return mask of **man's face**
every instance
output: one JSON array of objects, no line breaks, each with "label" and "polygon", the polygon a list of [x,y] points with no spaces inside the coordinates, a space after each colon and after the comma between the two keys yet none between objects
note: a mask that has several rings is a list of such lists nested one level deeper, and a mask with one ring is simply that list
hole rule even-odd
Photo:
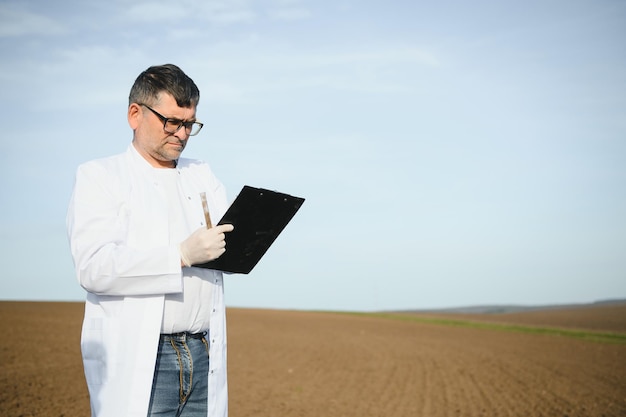
[{"label": "man's face", "polygon": [[[164,123],[155,113],[144,106],[134,103],[129,106],[128,116],[129,122],[134,131],[134,138],[133,143],[138,151],[152,166],[167,168],[175,166],[175,162],[180,156],[187,143],[189,136],[184,126],[174,133],[169,133],[164,130]],[[173,97],[166,93],[160,93],[158,101],[149,107],[166,118],[175,119],[182,121],[195,121],[195,107],[187,108],[179,107]]]}]

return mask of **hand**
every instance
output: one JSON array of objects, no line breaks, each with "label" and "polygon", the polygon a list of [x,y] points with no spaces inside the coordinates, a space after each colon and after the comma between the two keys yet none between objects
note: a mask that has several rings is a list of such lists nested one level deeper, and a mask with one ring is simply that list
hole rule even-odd
[{"label": "hand", "polygon": [[235,226],[226,224],[207,229],[203,227],[198,229],[194,232],[184,241],[182,241],[179,247],[182,264],[189,267],[195,264],[202,264],[218,258],[225,252],[225,233],[232,231]]}]

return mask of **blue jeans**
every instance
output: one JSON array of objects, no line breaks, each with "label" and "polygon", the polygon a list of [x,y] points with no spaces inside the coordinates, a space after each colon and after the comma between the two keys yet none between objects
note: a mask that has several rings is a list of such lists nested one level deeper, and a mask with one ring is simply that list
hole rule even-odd
[{"label": "blue jeans", "polygon": [[161,335],[160,339],[148,413],[148,417],[158,416],[165,417],[207,417],[208,374],[209,366],[208,343],[204,335],[191,335],[187,333],[178,333],[174,335]]}]

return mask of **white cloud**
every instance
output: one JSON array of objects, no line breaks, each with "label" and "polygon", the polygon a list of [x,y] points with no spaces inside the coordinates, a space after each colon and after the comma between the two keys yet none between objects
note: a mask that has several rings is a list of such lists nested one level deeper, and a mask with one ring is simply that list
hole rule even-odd
[{"label": "white cloud", "polygon": [[219,97],[234,101],[256,101],[254,97],[264,96],[263,102],[272,98],[271,92],[286,92],[307,89],[322,89],[380,94],[397,93],[405,93],[421,83],[419,75],[427,75],[441,65],[439,59],[430,51],[410,46],[404,47],[382,44],[365,51],[355,52],[348,50],[332,50],[317,52],[305,52],[279,48],[257,39],[256,40],[212,46],[210,57],[197,68],[199,73],[210,73],[211,82],[225,86],[229,85],[237,87],[218,89]]},{"label": "white cloud", "polygon": [[[81,109],[93,107],[98,108],[104,106],[123,102],[134,79],[132,74],[138,74],[147,64],[146,54],[141,50],[130,47],[114,47],[98,45],[53,50],[52,58],[34,64],[32,59],[14,60],[10,66],[0,63],[0,80],[5,97],[11,100],[25,101],[34,110],[62,110]],[[112,65],[117,69],[112,71]]]},{"label": "white cloud", "polygon": [[11,4],[0,4],[0,37],[16,37],[32,35],[58,35],[68,33],[68,28],[62,24],[46,16],[30,12]]},{"label": "white cloud", "polygon": [[207,82],[203,83],[202,96],[202,101],[221,103],[242,103],[249,100],[246,99],[244,90],[238,86],[231,82]]},{"label": "white cloud", "polygon": [[208,1],[202,2],[182,0],[174,4],[168,1],[158,0],[154,0],[135,4],[131,4],[125,12],[121,14],[122,19],[138,22],[163,22],[178,23],[184,20],[190,21],[192,19],[223,24],[230,24],[253,21],[257,15],[246,1]]},{"label": "white cloud", "polygon": [[308,10],[303,8],[282,8],[284,9],[269,10],[268,13],[269,17],[276,20],[284,20],[289,21],[306,19],[312,17],[312,13]]},{"label": "white cloud", "polygon": [[[262,69],[274,71],[313,70],[342,67],[350,68],[361,67],[380,67],[410,64],[433,68],[441,66],[440,60],[430,51],[412,46],[399,46],[384,44],[370,46],[367,51],[341,50],[331,50],[319,52],[304,52],[288,50],[279,50],[273,45],[260,45],[260,38],[251,38],[237,44],[233,42],[221,45],[214,45],[214,54],[217,58],[211,62],[212,66],[231,70],[235,69],[256,70]],[[246,55],[239,52],[231,53],[232,48],[250,49]],[[220,55],[227,59],[219,59]],[[228,58],[235,56],[239,58]]]},{"label": "white cloud", "polygon": [[229,24],[248,22],[252,21],[256,19],[256,15],[253,11],[249,10],[225,10],[217,12],[209,10],[204,17],[209,21],[218,23]]},{"label": "white cloud", "polygon": [[312,17],[313,15],[310,10],[302,6],[302,0],[269,0],[267,7],[267,14],[271,19],[289,21],[306,19]]},{"label": "white cloud", "polygon": [[169,22],[176,22],[183,18],[187,17],[191,14],[191,10],[181,7],[176,7],[170,3],[158,2],[153,2],[136,3],[123,13],[123,18],[133,21],[146,22],[158,22],[162,21]]}]

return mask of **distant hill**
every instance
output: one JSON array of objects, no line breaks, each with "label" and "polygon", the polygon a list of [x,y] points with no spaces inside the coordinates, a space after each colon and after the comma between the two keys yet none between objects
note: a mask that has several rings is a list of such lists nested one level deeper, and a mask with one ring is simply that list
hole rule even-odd
[{"label": "distant hill", "polygon": [[421,309],[396,311],[403,313],[442,313],[465,314],[502,314],[524,312],[530,311],[553,310],[579,308],[587,308],[601,306],[626,304],[626,299],[609,299],[586,303],[563,304],[543,305],[488,305],[470,306],[436,309]]}]

